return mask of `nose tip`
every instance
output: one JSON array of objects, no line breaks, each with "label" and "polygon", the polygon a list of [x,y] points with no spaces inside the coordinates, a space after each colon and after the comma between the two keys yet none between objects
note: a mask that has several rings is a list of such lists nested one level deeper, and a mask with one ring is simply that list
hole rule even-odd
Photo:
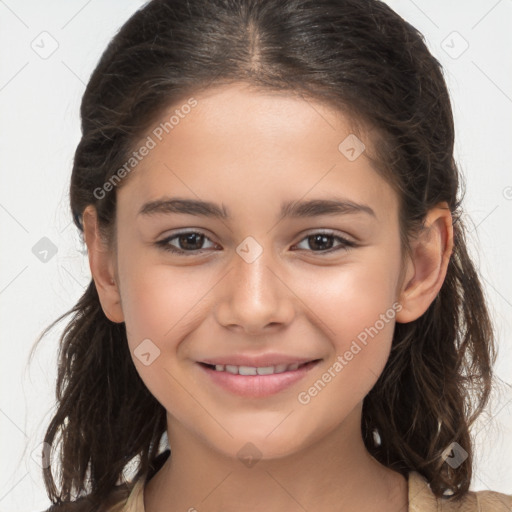
[{"label": "nose tip", "polygon": [[[262,249],[262,254],[250,262],[244,257],[236,258],[234,271],[230,279],[225,281],[224,298],[217,306],[217,319],[222,325],[241,329],[249,335],[260,335],[274,329],[279,328],[290,322],[294,315],[294,309],[291,299],[289,290],[277,276],[278,269],[268,266],[272,259],[270,254]],[[248,243],[249,253],[252,247]]]}]

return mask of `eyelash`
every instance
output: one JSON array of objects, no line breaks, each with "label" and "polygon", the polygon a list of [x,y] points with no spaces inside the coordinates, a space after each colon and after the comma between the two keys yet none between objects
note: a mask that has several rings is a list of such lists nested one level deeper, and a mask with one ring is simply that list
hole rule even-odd
[{"label": "eyelash", "polygon": [[[164,251],[180,255],[188,256],[192,256],[204,253],[205,251],[200,249],[187,251],[179,249],[170,245],[170,241],[184,235],[194,234],[201,235],[206,239],[211,241],[207,236],[200,232],[196,231],[184,231],[171,236],[156,242],[155,245],[160,249]],[[325,250],[315,251],[310,250],[310,252],[317,253],[322,255],[329,254],[342,250],[348,251],[352,248],[357,247],[358,244],[347,239],[330,232],[319,231],[308,234],[298,242],[300,243],[312,236],[321,235],[331,237],[341,242],[341,243],[338,247]]]}]

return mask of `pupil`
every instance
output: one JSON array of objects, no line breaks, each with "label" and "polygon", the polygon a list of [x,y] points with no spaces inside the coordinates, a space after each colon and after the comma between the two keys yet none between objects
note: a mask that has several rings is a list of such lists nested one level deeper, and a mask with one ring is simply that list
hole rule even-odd
[{"label": "pupil", "polygon": [[[203,235],[192,233],[188,234],[185,234],[180,236],[180,245],[185,249],[191,249],[193,250],[198,248],[199,247],[194,247],[194,238],[199,238],[199,245],[200,247],[202,241]],[[189,247],[189,243],[193,246],[191,247],[190,245]],[[196,241],[196,246],[197,244],[197,239]]]},{"label": "pupil", "polygon": [[[313,244],[311,244],[311,246],[314,250],[316,244],[318,250],[319,249],[328,249],[332,247],[332,240],[329,235],[320,234],[314,235],[313,235],[309,237],[310,241],[313,240]],[[321,245],[326,244],[330,247],[322,247]],[[319,246],[318,248],[318,244],[320,244],[320,248]]]}]

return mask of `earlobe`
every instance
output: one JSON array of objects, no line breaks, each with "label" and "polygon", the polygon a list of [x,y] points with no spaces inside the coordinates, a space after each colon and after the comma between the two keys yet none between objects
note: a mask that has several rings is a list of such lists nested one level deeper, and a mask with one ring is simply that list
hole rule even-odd
[{"label": "earlobe", "polygon": [[445,279],[449,261],[453,248],[453,236],[452,217],[447,203],[443,202],[429,211],[426,217],[423,229],[411,244],[412,253],[408,263],[407,273],[398,299],[402,306],[401,311],[396,316],[396,322],[407,323],[415,320],[421,316],[435,299],[439,292]]},{"label": "earlobe", "polygon": [[88,205],[84,211],[82,216],[84,229],[84,239],[87,246],[89,263],[92,276],[96,286],[102,308],[108,319],[116,323],[120,323],[124,321],[124,316],[122,310],[119,291],[115,278],[114,254],[107,246],[105,242],[102,238],[98,228],[96,211],[93,205]]}]

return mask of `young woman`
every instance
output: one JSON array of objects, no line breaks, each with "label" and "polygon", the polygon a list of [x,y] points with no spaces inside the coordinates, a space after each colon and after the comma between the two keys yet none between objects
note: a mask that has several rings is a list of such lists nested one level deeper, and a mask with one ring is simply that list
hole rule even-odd
[{"label": "young woman", "polygon": [[492,384],[493,332],[478,276],[466,249],[457,166],[453,157],[454,128],[450,100],[440,65],[427,49],[420,33],[379,0],[153,0],[133,15],[109,44],[90,80],[81,103],[82,138],[76,150],[70,192],[72,214],[87,246],[92,279],[63,335],[57,386],[58,408],[43,440],[61,455],[58,481],[50,464],[43,473],[53,510],[156,511],[367,511],[511,510],[512,496],[491,491],[469,492],[474,458],[469,428],[486,404]]}]

